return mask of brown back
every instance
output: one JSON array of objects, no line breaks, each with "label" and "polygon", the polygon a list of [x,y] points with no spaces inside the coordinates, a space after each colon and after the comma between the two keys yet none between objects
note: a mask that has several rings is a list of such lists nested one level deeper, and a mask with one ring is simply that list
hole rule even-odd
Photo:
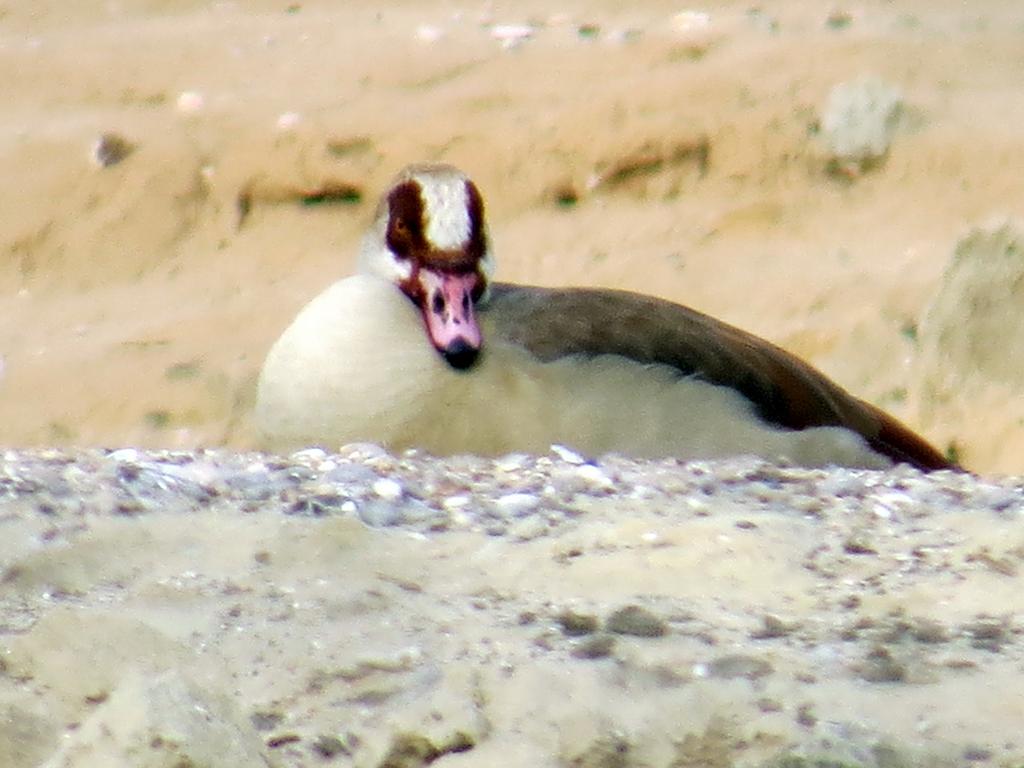
[{"label": "brown back", "polygon": [[767,341],[687,307],[656,298],[610,289],[555,289],[495,283],[486,310],[502,336],[522,346],[541,360],[549,361],[573,354],[591,355],[614,354],[645,364],[663,364],[712,384],[731,386],[749,399],[758,415],[765,421],[789,429],[839,425],[861,434],[874,451],[928,471],[956,467],[923,439],[885,412],[851,395],[807,363]]}]

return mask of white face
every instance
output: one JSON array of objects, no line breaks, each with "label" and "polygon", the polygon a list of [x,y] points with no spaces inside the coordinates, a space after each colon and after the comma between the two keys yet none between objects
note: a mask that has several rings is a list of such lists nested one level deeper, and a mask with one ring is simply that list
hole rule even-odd
[{"label": "white face", "polygon": [[424,215],[426,222],[426,238],[433,247],[445,250],[453,250],[465,248],[469,240],[471,224],[469,215],[466,177],[460,172],[454,170],[450,173],[427,172],[414,174],[412,178],[419,183]]}]

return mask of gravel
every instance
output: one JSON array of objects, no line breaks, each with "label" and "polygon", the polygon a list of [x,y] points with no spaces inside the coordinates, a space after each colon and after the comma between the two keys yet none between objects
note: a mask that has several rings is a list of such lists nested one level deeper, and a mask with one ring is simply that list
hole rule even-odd
[{"label": "gravel", "polygon": [[[221,451],[25,450],[0,454],[0,705],[11,715],[0,724],[0,763],[20,767],[55,760],[70,766],[93,749],[110,760],[158,744],[170,765],[220,758],[212,764],[353,765],[423,765],[468,750],[480,764],[676,765],[709,753],[737,765],[957,765],[959,761],[1022,760],[1018,707],[1024,685],[1024,630],[1014,581],[1024,560],[1024,480],[897,468],[887,472],[793,468],[742,458],[719,462],[640,461],[614,456],[591,459],[560,448],[545,456],[431,458],[416,452],[394,456],[374,445],[353,445],[333,453],[314,448],[286,456]],[[216,713],[217,730],[193,715],[197,708]],[[88,663],[68,667],[68,653]]]}]

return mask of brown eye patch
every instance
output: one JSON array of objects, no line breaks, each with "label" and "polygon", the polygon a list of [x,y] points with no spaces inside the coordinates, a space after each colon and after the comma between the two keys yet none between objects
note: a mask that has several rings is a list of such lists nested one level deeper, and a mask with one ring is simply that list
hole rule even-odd
[{"label": "brown eye patch", "polygon": [[425,250],[427,246],[423,229],[423,204],[418,185],[410,180],[397,185],[390,193],[387,200],[389,208],[388,226],[386,234],[386,241],[389,249],[398,256],[408,257],[415,252]]}]

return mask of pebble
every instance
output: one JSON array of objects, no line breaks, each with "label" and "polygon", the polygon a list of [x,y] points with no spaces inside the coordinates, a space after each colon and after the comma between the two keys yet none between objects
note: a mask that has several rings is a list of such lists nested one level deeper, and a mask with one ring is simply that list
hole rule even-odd
[{"label": "pebble", "polygon": [[116,462],[137,463],[142,459],[140,453],[137,449],[131,448],[122,448],[113,451],[107,455],[109,459]]},{"label": "pebble", "polygon": [[374,459],[387,458],[391,457],[388,451],[381,446],[375,443],[364,442],[362,443],[349,443],[340,447],[337,452],[341,458],[357,462],[366,462]]},{"label": "pebble", "polygon": [[903,106],[903,99],[899,89],[875,78],[866,77],[858,80],[837,84],[830,92],[820,119],[822,134],[829,157],[830,172],[854,179],[881,163],[889,151]]},{"label": "pebble", "polygon": [[855,667],[861,678],[869,682],[877,683],[890,682],[905,682],[908,675],[907,666],[896,660],[885,647],[877,647],[869,651],[863,662]]},{"label": "pebble", "polygon": [[751,656],[739,654],[721,656],[707,665],[707,672],[709,676],[723,679],[744,678],[753,680],[771,674],[774,670],[773,666],[765,660]]},{"label": "pebble", "polygon": [[502,520],[493,520],[486,523],[483,530],[489,536],[495,537],[505,535],[508,529],[508,524]]},{"label": "pebble", "polygon": [[577,476],[588,486],[593,490],[604,491],[611,491],[614,487],[614,482],[598,466],[591,464],[584,464],[577,469]]},{"label": "pebble", "polygon": [[597,631],[600,623],[598,617],[591,614],[582,614],[568,609],[560,613],[557,620],[564,634],[571,637],[587,635],[591,634]]},{"label": "pebble", "polygon": [[997,653],[1008,639],[1009,627],[1005,621],[981,616],[979,619],[965,626],[964,631],[970,636],[972,647]]},{"label": "pebble", "polygon": [[311,746],[313,751],[320,757],[326,760],[331,759],[340,754],[348,756],[351,752],[348,746],[339,738],[330,734],[319,734],[313,741]]},{"label": "pebble", "polygon": [[764,697],[757,700],[756,704],[759,710],[764,713],[772,713],[782,711],[783,707],[782,703],[776,699]]},{"label": "pebble", "polygon": [[357,506],[357,513],[360,520],[367,525],[375,528],[396,526],[407,521],[401,506],[381,500],[369,500]]},{"label": "pebble", "polygon": [[511,493],[499,497],[494,503],[494,507],[496,512],[502,515],[510,517],[520,517],[533,512],[540,506],[540,499],[536,496],[532,494],[522,493]]},{"label": "pebble", "polygon": [[993,756],[993,751],[985,747],[976,745],[971,745],[964,749],[963,755],[963,759],[969,762],[978,762],[989,761]]},{"label": "pebble", "polygon": [[429,44],[436,43],[444,37],[445,33],[443,29],[434,25],[422,24],[417,27],[415,34],[417,40]]},{"label": "pebble", "polygon": [[358,665],[371,670],[387,672],[402,672],[407,671],[417,666],[422,662],[424,654],[421,648],[417,646],[407,646],[388,655],[367,657],[359,661]]},{"label": "pebble", "polygon": [[843,551],[848,554],[857,555],[878,555],[876,548],[871,543],[869,538],[864,533],[856,533],[846,539],[843,543]]},{"label": "pebble", "polygon": [[710,26],[711,18],[709,13],[698,11],[687,10],[679,12],[672,16],[670,22],[670,26],[674,32],[685,36],[706,31]]},{"label": "pebble", "polygon": [[619,609],[610,614],[606,621],[607,631],[618,634],[650,638],[664,636],[668,631],[668,626],[666,622],[652,612],[640,606],[630,605]]},{"label": "pebble", "polygon": [[200,92],[188,90],[180,93],[176,101],[176,107],[179,112],[186,115],[196,114],[204,109],[205,103],[205,98]]},{"label": "pebble", "polygon": [[135,145],[123,136],[112,132],[106,132],[95,140],[92,147],[91,154],[94,163],[101,168],[105,168],[118,164],[130,155],[135,150]]},{"label": "pebble", "polygon": [[948,630],[943,625],[936,621],[925,619],[919,619],[913,623],[910,629],[912,638],[920,643],[933,644],[940,644],[948,642],[950,638]]},{"label": "pebble", "polygon": [[342,462],[330,469],[325,475],[325,479],[333,483],[345,485],[368,485],[378,478],[377,473],[363,463]]},{"label": "pebble", "polygon": [[515,472],[523,469],[528,466],[530,457],[528,455],[519,453],[513,453],[501,457],[495,460],[494,464],[494,468],[501,472]]},{"label": "pebble", "polygon": [[287,133],[294,131],[299,126],[302,121],[301,115],[298,112],[290,111],[279,115],[275,122],[275,128],[278,132]]},{"label": "pebble", "polygon": [[798,708],[796,719],[797,723],[808,728],[812,728],[818,723],[818,718],[814,713],[812,704],[808,703],[803,703]]},{"label": "pebble", "polygon": [[555,454],[560,460],[569,464],[579,465],[584,464],[586,460],[580,454],[573,450],[564,446],[555,444],[550,447],[551,452]]},{"label": "pebble", "polygon": [[572,650],[571,655],[576,658],[589,660],[605,658],[611,655],[615,645],[616,640],[613,635],[601,633],[589,636],[584,639]]},{"label": "pebble", "polygon": [[524,518],[513,523],[506,528],[506,532],[509,537],[519,541],[529,541],[540,537],[548,533],[549,528],[546,520],[539,516],[534,515]]},{"label": "pebble", "polygon": [[404,491],[403,487],[399,482],[389,478],[380,478],[374,482],[372,487],[375,494],[382,499],[386,501],[396,501],[403,497]]},{"label": "pebble", "polygon": [[283,714],[277,711],[266,711],[256,710],[250,716],[250,722],[257,731],[269,731],[275,729],[280,725],[284,718]]},{"label": "pebble", "polygon": [[490,33],[493,38],[501,42],[503,48],[509,49],[517,46],[530,39],[535,34],[535,29],[533,26],[524,24],[495,24],[490,27]]},{"label": "pebble", "polygon": [[777,617],[772,615],[766,615],[762,617],[762,626],[750,634],[752,639],[772,639],[784,637],[790,634],[794,628],[792,625],[787,624]]},{"label": "pebble", "polygon": [[291,460],[300,462],[313,463],[318,463],[324,460],[327,456],[326,451],[320,448],[307,448],[295,452],[290,455]]}]

